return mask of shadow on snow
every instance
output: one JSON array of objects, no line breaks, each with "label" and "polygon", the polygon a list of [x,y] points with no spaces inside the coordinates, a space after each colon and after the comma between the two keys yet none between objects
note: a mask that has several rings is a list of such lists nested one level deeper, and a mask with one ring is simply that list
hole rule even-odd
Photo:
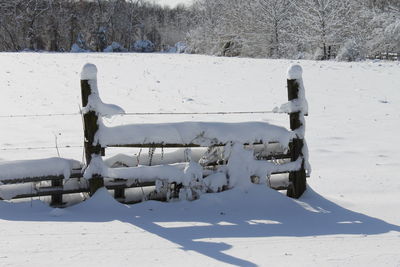
[{"label": "shadow on snow", "polygon": [[241,266],[256,266],[252,262],[229,255],[223,252],[233,247],[227,243],[204,241],[211,238],[220,239],[229,238],[268,237],[298,237],[332,235],[370,235],[386,233],[392,231],[400,231],[400,227],[385,222],[379,219],[348,210],[324,198],[310,188],[305,193],[299,201],[288,198],[280,193],[262,186],[253,185],[246,190],[236,189],[216,194],[207,194],[202,196],[200,200],[189,202],[164,203],[151,201],[129,206],[120,204],[113,199],[105,190],[101,190],[88,200],[77,205],[62,210],[51,208],[39,201],[23,203],[17,203],[0,202],[0,219],[12,221],[96,222],[105,222],[117,220],[131,224],[179,245],[184,250],[191,250],[225,263]]}]

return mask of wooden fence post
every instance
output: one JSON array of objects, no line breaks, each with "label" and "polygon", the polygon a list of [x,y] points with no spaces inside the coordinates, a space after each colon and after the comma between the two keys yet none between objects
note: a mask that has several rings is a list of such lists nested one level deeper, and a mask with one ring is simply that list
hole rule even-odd
[{"label": "wooden fence post", "polygon": [[[303,194],[306,189],[306,174],[304,166],[305,163],[303,158],[300,170],[289,173],[289,180],[290,184],[287,192],[287,196],[294,198],[299,198]],[[288,101],[299,99],[299,83],[298,79],[301,79],[301,67],[297,65],[293,66],[299,69],[296,70],[300,72],[300,76],[294,75],[289,75],[287,82],[288,96]],[[303,136],[297,136],[289,145],[291,156],[291,161],[296,161],[300,156],[304,156],[302,151],[304,144]],[[290,127],[292,131],[300,129],[303,125],[303,124],[300,118],[305,115],[300,111],[289,113],[290,119]],[[289,72],[292,70],[290,68]]]},{"label": "wooden fence post", "polygon": [[[63,204],[63,197],[62,193],[51,194],[51,201],[50,205],[56,207],[62,206]],[[64,177],[61,179],[55,179],[51,180],[51,186],[54,187],[60,187],[62,192],[63,184]]]},{"label": "wooden fence post", "polygon": [[[99,118],[97,112],[89,109],[85,111],[83,115],[84,125],[84,146],[86,161],[86,166],[89,166],[93,156],[95,155],[101,156],[103,150],[100,143],[94,144],[95,135],[99,128],[98,121]],[[82,106],[84,111],[88,104],[90,96],[94,93],[97,93],[92,90],[92,83],[96,84],[97,76],[97,70],[95,66],[91,64],[86,64],[82,72],[81,80],[81,84]],[[102,176],[96,173],[89,181],[90,194],[92,195],[100,188],[104,186],[104,181]]]}]

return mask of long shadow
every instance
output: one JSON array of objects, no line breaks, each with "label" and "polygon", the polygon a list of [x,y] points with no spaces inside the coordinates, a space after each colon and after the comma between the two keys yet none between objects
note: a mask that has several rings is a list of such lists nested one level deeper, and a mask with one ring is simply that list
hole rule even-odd
[{"label": "long shadow", "polygon": [[370,235],[386,233],[392,231],[400,231],[400,227],[372,217],[346,209],[324,198],[309,187],[307,191],[299,201],[290,199],[278,192],[258,186],[253,186],[248,192],[231,190],[223,193],[203,195],[200,200],[191,202],[163,203],[152,201],[130,206],[122,205],[114,201],[106,191],[100,192],[87,201],[76,206],[61,210],[53,210],[39,202],[34,202],[32,209],[28,208],[31,203],[15,204],[0,202],[0,219],[14,221],[94,222],[104,222],[117,220],[131,224],[179,245],[184,250],[191,250],[225,263],[241,266],[255,266],[253,262],[223,253],[233,246],[222,242],[217,243],[204,240],[211,239],[261,237],[272,237],[276,236],[295,237],[333,235]]}]

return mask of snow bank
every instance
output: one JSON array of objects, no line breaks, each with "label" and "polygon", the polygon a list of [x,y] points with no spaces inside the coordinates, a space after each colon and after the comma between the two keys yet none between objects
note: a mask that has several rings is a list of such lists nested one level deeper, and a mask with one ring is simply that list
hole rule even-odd
[{"label": "snow bank", "polygon": [[38,177],[47,176],[58,176],[63,175],[65,179],[69,179],[72,169],[78,169],[81,167],[81,163],[77,161],[68,159],[58,158],[50,158],[46,159],[32,160],[8,161],[4,162],[0,162],[0,182],[6,180]]},{"label": "snow bank", "polygon": [[102,101],[99,94],[97,83],[97,67],[93,64],[88,63],[84,65],[81,74],[81,80],[87,80],[91,88],[92,93],[89,97],[87,106],[83,108],[83,113],[86,113],[90,111],[95,111],[98,115],[106,117],[111,117],[119,114],[123,114],[126,112],[122,108],[116,105],[112,104],[107,104]]},{"label": "snow bank", "polygon": [[144,124],[138,124],[110,127],[101,124],[95,138],[95,143],[99,142],[103,147],[115,145],[156,143],[165,144],[196,144],[202,146],[210,146],[216,144],[225,144],[231,142],[244,144],[261,142],[265,143],[272,142],[279,142],[283,147],[287,147],[289,142],[294,136],[292,132],[282,127],[263,122],[223,123],[212,122],[180,122],[176,123]]}]

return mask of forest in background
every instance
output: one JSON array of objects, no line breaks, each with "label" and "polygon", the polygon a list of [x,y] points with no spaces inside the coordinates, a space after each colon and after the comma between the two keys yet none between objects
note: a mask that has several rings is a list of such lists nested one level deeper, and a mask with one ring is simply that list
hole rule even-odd
[{"label": "forest in background", "polygon": [[173,8],[165,7],[143,0],[97,0],[93,1],[81,0],[0,0],[0,51],[35,51],[80,52],[89,51],[124,52],[128,51],[145,52],[163,51],[230,56],[277,58],[359,60],[378,53],[400,52],[400,1],[396,0],[197,0],[190,6],[179,5]]}]

